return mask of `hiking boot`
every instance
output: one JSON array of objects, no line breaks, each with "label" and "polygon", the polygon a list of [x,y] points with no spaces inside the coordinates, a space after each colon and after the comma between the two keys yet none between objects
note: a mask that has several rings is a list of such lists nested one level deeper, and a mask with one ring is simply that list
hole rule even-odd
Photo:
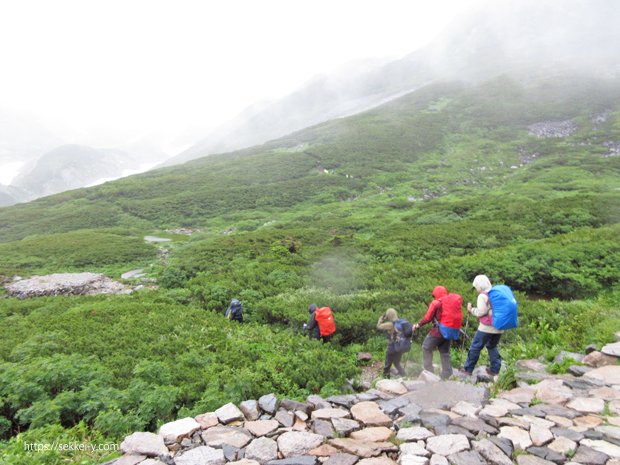
[{"label": "hiking boot", "polygon": [[500,374],[493,371],[492,371],[490,367],[486,367],[486,371],[487,375],[493,378],[499,375]]}]

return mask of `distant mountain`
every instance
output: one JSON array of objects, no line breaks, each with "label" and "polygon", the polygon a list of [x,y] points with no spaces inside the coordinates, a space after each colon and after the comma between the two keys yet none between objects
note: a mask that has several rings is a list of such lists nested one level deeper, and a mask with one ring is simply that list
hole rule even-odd
[{"label": "distant mountain", "polygon": [[25,202],[33,198],[32,194],[22,189],[12,186],[0,185],[0,207],[13,205],[17,203]]},{"label": "distant mountain", "polygon": [[49,131],[32,116],[6,108],[0,108],[0,169],[4,170],[0,179],[0,183],[10,183],[12,174],[31,161],[63,142]]},{"label": "distant mountain", "polygon": [[15,179],[13,186],[30,192],[33,198],[41,197],[68,190],[92,185],[107,179],[115,179],[121,177],[125,171],[136,167],[138,163],[131,155],[120,150],[100,150],[81,145],[63,145],[48,152],[39,158],[32,168]]},{"label": "distant mountain", "polygon": [[166,162],[167,166],[215,153],[221,153],[259,144],[324,121],[364,111],[436,80],[485,80],[504,73],[523,69],[534,70],[538,67],[546,74],[556,68],[582,68],[591,71],[593,65],[603,73],[620,73],[620,28],[616,27],[620,19],[620,3],[614,0],[523,0],[518,2],[489,2],[473,12],[458,19],[447,30],[428,46],[392,63],[365,63],[350,67],[345,72],[317,78],[289,96],[277,101],[251,107],[210,134],[192,147]]}]

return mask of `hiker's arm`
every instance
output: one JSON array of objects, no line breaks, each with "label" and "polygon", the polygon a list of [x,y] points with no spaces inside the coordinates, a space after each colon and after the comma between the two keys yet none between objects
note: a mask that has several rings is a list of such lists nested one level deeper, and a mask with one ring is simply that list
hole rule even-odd
[{"label": "hiker's arm", "polygon": [[429,305],[428,309],[425,315],[415,326],[418,328],[427,324],[435,319],[436,312],[439,307],[439,302],[435,300],[429,304]]},{"label": "hiker's arm", "polygon": [[477,317],[483,316],[489,313],[490,307],[488,304],[488,296],[482,293],[478,295],[477,303],[477,307],[472,307],[470,310],[468,304],[468,311],[473,315]]},{"label": "hiker's arm", "polygon": [[385,314],[383,314],[379,319],[377,324],[377,328],[378,330],[387,331],[392,331],[393,329],[393,323],[388,320],[385,318]]},{"label": "hiker's arm", "polygon": [[317,325],[317,322],[314,313],[311,313],[309,319],[306,330],[307,329],[310,333]]}]

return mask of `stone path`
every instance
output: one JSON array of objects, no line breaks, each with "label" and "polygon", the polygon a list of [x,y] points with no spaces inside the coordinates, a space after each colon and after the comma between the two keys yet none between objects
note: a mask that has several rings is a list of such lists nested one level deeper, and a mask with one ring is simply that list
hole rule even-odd
[{"label": "stone path", "polygon": [[554,376],[543,373],[539,362],[528,361],[520,364],[518,387],[489,400],[488,385],[454,381],[443,382],[426,372],[417,380],[380,380],[375,388],[362,393],[336,396],[325,399],[315,395],[302,402],[276,398],[272,393],[237,405],[228,404],[215,411],[165,424],[160,429],[159,434],[140,432],[128,436],[121,445],[122,457],[105,465],[260,465],[476,465],[481,464],[516,465],[620,465],[620,364],[577,370],[577,375]]}]

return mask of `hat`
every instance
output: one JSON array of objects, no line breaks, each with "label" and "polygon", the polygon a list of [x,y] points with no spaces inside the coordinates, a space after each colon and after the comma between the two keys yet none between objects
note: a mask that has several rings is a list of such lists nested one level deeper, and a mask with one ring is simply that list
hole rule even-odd
[{"label": "hat", "polygon": [[308,311],[311,313],[315,311],[317,309],[317,305],[315,304],[310,304],[308,307]]}]

